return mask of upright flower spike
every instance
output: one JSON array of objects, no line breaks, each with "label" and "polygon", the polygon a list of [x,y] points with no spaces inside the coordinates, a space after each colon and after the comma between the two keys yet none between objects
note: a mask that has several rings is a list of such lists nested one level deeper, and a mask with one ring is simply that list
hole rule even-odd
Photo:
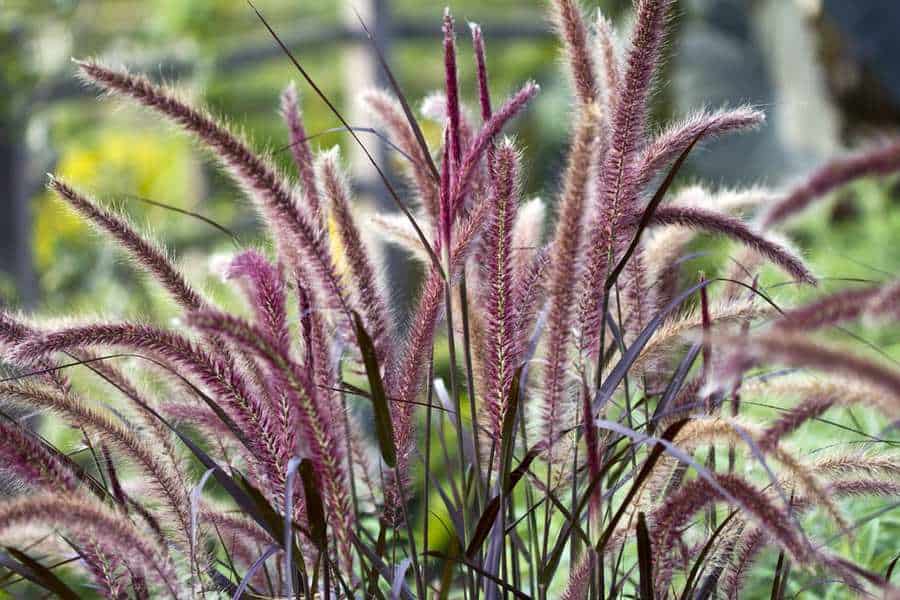
[{"label": "upright flower spike", "polygon": [[290,335],[287,319],[285,282],[281,270],[273,265],[260,252],[248,250],[235,257],[229,266],[227,274],[229,279],[237,279],[246,281],[248,296],[251,306],[255,312],[258,324],[276,343],[280,351],[288,352],[290,347]]},{"label": "upright flower spike", "polygon": [[456,55],[454,23],[448,7],[445,12],[442,26],[445,75],[445,84],[448,124],[448,148],[451,160],[451,170],[455,178],[462,159],[460,102],[457,75]]},{"label": "upright flower spike", "polygon": [[597,42],[600,48],[600,53],[603,78],[603,99],[607,113],[611,114],[615,113],[617,94],[621,79],[621,61],[617,47],[617,36],[611,21],[598,11],[596,29]]},{"label": "upright flower spike", "polygon": [[596,101],[598,88],[591,41],[578,0],[553,0],[552,5],[553,20],[560,37],[563,41],[566,57],[578,102],[582,106],[586,106]]},{"label": "upright flower spike", "polygon": [[666,31],[666,22],[673,0],[638,0],[636,18],[627,64],[627,69],[617,92],[616,110],[611,117],[611,132],[609,146],[603,157],[597,181],[599,209],[590,229],[593,233],[588,241],[586,264],[588,268],[582,281],[581,320],[584,324],[584,341],[590,344],[598,333],[602,320],[600,313],[602,291],[608,271],[616,261],[620,245],[629,243],[620,239],[620,220],[638,211],[638,174],[636,160],[644,140],[648,110],[648,101],[654,74],[659,65],[662,46]]},{"label": "upright flower spike", "polygon": [[282,93],[281,100],[281,113],[288,127],[290,150],[301,181],[305,198],[309,206],[309,210],[316,223],[320,222],[320,197],[313,166],[313,157],[309,145],[305,128],[302,119],[299,98],[295,84],[291,82]]},{"label": "upright flower spike", "polygon": [[514,305],[512,246],[512,232],[518,210],[518,154],[511,142],[507,141],[498,147],[495,160],[489,220],[483,236],[482,247],[485,261],[481,292],[486,312],[485,317],[483,379],[485,383],[485,394],[483,404],[488,416],[486,423],[487,433],[492,440],[500,440],[502,426],[514,374],[523,342],[522,333],[516,329],[518,306]]},{"label": "upright flower spike", "polygon": [[572,317],[574,313],[575,287],[579,270],[578,254],[583,233],[583,215],[586,202],[591,166],[596,154],[598,133],[601,115],[598,107],[582,111],[581,122],[577,123],[576,136],[570,149],[565,173],[556,229],[551,242],[548,290],[548,310],[542,407],[543,427],[543,438],[549,445],[566,425],[563,419],[568,410],[562,405],[566,383],[566,373],[569,362],[569,353],[572,331]]},{"label": "upright flower spike", "polygon": [[238,318],[214,311],[192,313],[189,317],[189,323],[199,329],[219,335],[256,354],[265,362],[271,375],[289,395],[297,419],[295,447],[290,449],[295,456],[308,453],[324,489],[323,494],[335,532],[338,537],[343,561],[348,564],[352,564],[350,533],[354,518],[347,491],[345,445],[337,438],[341,429],[335,426],[332,408],[322,402],[323,397],[318,391],[306,370],[294,361],[262,330]]},{"label": "upright flower spike", "polygon": [[478,87],[479,104],[481,111],[482,121],[487,122],[492,115],[492,109],[488,81],[485,46],[481,26],[475,23],[470,23],[470,28],[472,36],[473,46],[476,62],[476,72]]},{"label": "upright flower spike", "polygon": [[[419,197],[421,207],[433,228],[438,221],[439,185],[428,166],[428,159],[417,139],[415,133],[404,115],[402,107],[398,101],[381,91],[370,91],[363,94],[363,101],[387,130],[393,140],[409,159],[402,162],[410,173]],[[421,250],[421,243],[416,237],[417,250]],[[433,231],[425,231],[426,235],[433,235]],[[405,226],[411,230],[407,221]]]}]

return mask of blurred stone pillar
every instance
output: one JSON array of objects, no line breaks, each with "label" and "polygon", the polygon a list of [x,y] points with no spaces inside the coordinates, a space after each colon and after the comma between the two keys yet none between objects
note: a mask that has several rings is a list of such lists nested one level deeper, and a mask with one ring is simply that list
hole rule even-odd
[{"label": "blurred stone pillar", "polygon": [[838,120],[829,98],[816,57],[812,32],[800,4],[793,0],[690,0],[685,3],[690,17],[680,32],[675,55],[674,97],[676,113],[683,114],[704,105],[715,108],[749,103],[763,109],[769,118],[765,127],[756,134],[731,136],[708,145],[689,161],[691,168],[706,178],[730,185],[761,182],[776,184],[813,164],[837,148]]},{"label": "blurred stone pillar", "polygon": [[[392,69],[396,70],[390,59],[392,29],[390,0],[360,0],[344,5],[343,16],[345,27],[356,34],[355,39],[349,42],[343,52],[341,63],[344,81],[344,116],[352,126],[370,127],[374,124],[360,102],[360,95],[364,90],[388,87],[388,82],[377,56],[360,23],[360,17],[374,37],[378,48]],[[347,156],[352,181],[358,197],[368,205],[358,215],[368,215],[371,211],[396,212],[395,204],[381,178],[363,151],[348,135]],[[392,305],[399,309],[398,314],[405,314],[409,301],[409,280],[406,256],[397,248],[381,244],[378,250],[385,257],[387,294]],[[408,200],[391,172],[387,146],[380,138],[367,133],[358,133],[360,138],[404,202]],[[364,236],[372,236],[372,224],[363,216],[359,224]]]},{"label": "blurred stone pillar", "polygon": [[17,299],[22,306],[32,307],[37,299],[37,285],[32,263],[31,248],[31,223],[28,204],[28,164],[25,137],[28,119],[24,116],[31,108],[27,102],[16,101],[23,97],[20,87],[23,82],[16,80],[16,61],[21,60],[20,52],[21,32],[13,30],[0,38],[0,62],[7,61],[0,70],[0,269],[11,278],[16,287]]}]

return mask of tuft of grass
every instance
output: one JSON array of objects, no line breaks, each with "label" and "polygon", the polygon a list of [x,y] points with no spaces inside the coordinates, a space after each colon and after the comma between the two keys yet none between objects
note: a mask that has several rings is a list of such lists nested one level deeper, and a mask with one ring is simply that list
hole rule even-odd
[{"label": "tuft of grass", "polygon": [[[0,417],[0,465],[23,489],[0,502],[2,587],[26,582],[64,598],[87,585],[104,597],[236,597],[515,598],[737,597],[762,584],[747,581],[756,560],[779,557],[764,585],[772,597],[835,585],[863,593],[898,593],[889,579],[897,560],[867,550],[870,564],[857,564],[833,546],[852,544],[872,516],[860,512],[861,498],[889,511],[900,494],[900,460],[885,428],[900,408],[900,372],[894,364],[827,335],[855,322],[896,324],[900,284],[885,280],[830,294],[815,292],[816,274],[776,229],[828,193],[861,177],[900,171],[900,141],[886,141],[825,165],[788,190],[677,188],[680,167],[693,148],[710,138],[759,127],[764,115],[751,107],[704,111],[652,134],[648,109],[675,0],[638,0],[627,44],[602,16],[593,28],[574,0],[554,0],[552,13],[575,92],[573,107],[559,119],[572,131],[566,165],[552,200],[557,218],[545,236],[545,205],[520,197],[528,156],[505,131],[540,89],[529,81],[497,107],[490,100],[486,41],[477,25],[471,27],[479,111],[462,106],[455,21],[444,13],[442,47],[444,91],[429,97],[422,109],[443,130],[443,144],[431,149],[400,86],[362,95],[404,163],[409,182],[403,194],[384,180],[404,217],[367,214],[355,204],[336,152],[310,146],[293,86],[280,99],[297,178],[290,178],[232,128],[146,78],[90,60],[75,62],[83,80],[148,109],[206,145],[263,219],[270,239],[265,248],[241,248],[227,261],[223,289],[243,305],[237,310],[194,287],[171,256],[121,214],[54,176],[47,186],[167,292],[181,317],[169,325],[124,321],[32,322],[27,316],[0,313],[0,349],[17,374],[0,381],[0,398],[23,413],[46,412],[78,435],[78,460],[43,439],[5,409]],[[408,250],[425,272],[410,315],[398,314],[382,281],[385,269],[370,242],[373,233]],[[731,272],[712,278],[690,271],[689,245],[698,233],[713,233],[741,247]],[[803,448],[796,438],[813,426],[839,430],[866,441],[865,447]],[[787,307],[764,279],[773,265],[813,298]],[[347,123],[261,13],[256,14],[315,93]],[[830,419],[838,409],[854,418],[851,426]]]}]

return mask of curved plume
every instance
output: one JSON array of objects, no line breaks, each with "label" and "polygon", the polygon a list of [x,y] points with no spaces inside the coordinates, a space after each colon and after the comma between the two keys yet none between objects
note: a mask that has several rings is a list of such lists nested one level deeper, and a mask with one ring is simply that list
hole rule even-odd
[{"label": "curved plume", "polygon": [[156,495],[163,500],[176,519],[178,528],[177,533],[182,540],[188,535],[189,525],[186,491],[176,473],[160,460],[157,452],[149,447],[132,431],[110,416],[88,406],[78,398],[35,386],[0,384],[0,394],[13,400],[40,409],[51,411],[61,416],[73,427],[82,427],[98,434],[108,443],[112,444],[143,470],[154,484]]},{"label": "curved plume", "polygon": [[638,187],[644,187],[663,169],[677,159],[680,154],[700,137],[705,140],[730,133],[753,129],[760,126],[765,120],[765,114],[748,106],[731,109],[725,109],[712,112],[701,111],[669,126],[648,143],[642,151],[638,160],[637,177]]},{"label": "curved plume", "polygon": [[335,308],[342,304],[343,294],[339,281],[334,271],[329,251],[320,226],[310,220],[300,209],[293,193],[287,184],[268,162],[255,154],[243,140],[205,113],[189,106],[167,91],[154,85],[144,77],[111,69],[91,61],[76,61],[82,77],[110,92],[130,97],[140,104],[163,114],[208,145],[215,155],[227,168],[230,175],[255,202],[258,209],[266,220],[285,260],[298,261],[296,247],[298,243],[305,258],[315,266],[319,282],[326,291],[326,297]]},{"label": "curved plume", "polygon": [[790,331],[807,332],[824,327],[833,326],[856,319],[865,312],[868,303],[881,291],[881,287],[852,288],[843,290],[785,312],[777,321],[777,327]]},{"label": "curved plume", "polygon": [[120,247],[128,252],[139,267],[154,276],[175,301],[188,310],[195,310],[206,304],[201,297],[190,285],[165,252],[157,245],[139,235],[125,217],[102,207],[77,191],[61,179],[51,176],[48,186],[76,212],[118,243]]},{"label": "curved plume", "polygon": [[69,466],[52,453],[33,435],[28,433],[21,427],[5,420],[0,420],[0,468],[13,474],[21,481],[33,488],[55,489],[60,487],[69,492],[74,491],[79,486],[79,479]]},{"label": "curved plume", "polygon": [[145,352],[160,358],[179,372],[183,371],[210,391],[216,399],[224,403],[223,409],[248,436],[255,458],[265,465],[265,472],[277,489],[284,478],[285,452],[277,447],[271,413],[267,404],[251,392],[247,382],[231,361],[219,355],[212,356],[183,336],[147,325],[125,323],[119,324],[105,324],[101,323],[67,328],[46,332],[35,338],[21,343],[14,352],[18,360],[32,360],[55,353],[98,346],[118,347],[130,351]]},{"label": "curved plume", "polygon": [[348,184],[338,164],[338,153],[325,154],[317,163],[317,169],[326,203],[338,234],[352,285],[347,286],[353,290],[353,300],[359,311],[363,315],[368,333],[372,336],[378,355],[379,361],[383,362],[392,336],[392,329],[384,292],[351,210]]},{"label": "curved plume", "polygon": [[[810,367],[853,378],[857,378],[893,397],[895,404],[900,396],[900,373],[885,366],[838,349],[831,349],[814,340],[794,334],[776,330],[748,337],[716,337],[715,342],[734,350],[744,367],[761,362],[778,363],[799,367]],[[888,416],[893,416],[888,410]]]},{"label": "curved plume", "polygon": [[816,285],[817,281],[803,261],[785,247],[753,231],[741,220],[726,214],[699,208],[681,207],[659,207],[653,214],[651,223],[661,225],[677,225],[724,235],[743,244],[753,251],[763,256],[800,282]]},{"label": "curved plume", "polygon": [[63,529],[79,536],[94,540],[95,545],[111,556],[119,556],[126,562],[131,570],[150,578],[166,590],[170,596],[176,599],[186,597],[182,593],[182,586],[168,557],[168,552],[151,537],[142,533],[124,517],[85,497],[75,497],[65,498],[55,494],[46,493],[0,503],[0,533],[30,526],[43,526]]},{"label": "curved plume", "polygon": [[891,140],[873,148],[860,151],[847,157],[837,159],[818,169],[791,190],[778,202],[770,207],[759,219],[765,229],[802,211],[813,202],[836,188],[861,177],[872,175],[884,175],[900,170],[900,140]]}]

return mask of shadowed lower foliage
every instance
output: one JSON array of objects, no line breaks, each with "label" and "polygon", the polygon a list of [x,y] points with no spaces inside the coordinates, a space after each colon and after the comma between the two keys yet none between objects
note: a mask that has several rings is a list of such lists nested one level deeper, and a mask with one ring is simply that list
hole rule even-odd
[{"label": "shadowed lower foliage", "polygon": [[[118,212],[57,177],[48,187],[163,288],[182,314],[177,326],[72,316],[63,324],[0,313],[0,348],[14,375],[1,381],[0,464],[10,484],[0,506],[0,587],[17,592],[31,585],[65,598],[323,597],[386,598],[738,598],[765,550],[779,557],[771,595],[783,598],[789,578],[821,594],[829,585],[876,597],[898,594],[886,573],[853,563],[830,547],[832,540],[853,536],[860,523],[844,501],[865,496],[895,504],[900,490],[900,457],[878,445],[804,456],[791,440],[802,427],[846,406],[881,413],[892,426],[900,411],[900,371],[892,364],[824,337],[823,332],[857,320],[891,322],[898,317],[898,282],[874,282],[786,308],[766,285],[767,263],[801,287],[817,285],[812,269],[772,229],[838,187],[860,177],[900,171],[899,141],[888,141],[826,165],[789,189],[720,190],[679,186],[678,170],[689,152],[705,139],[760,127],[764,116],[751,107],[702,111],[653,133],[648,104],[677,1],[636,0],[633,30],[624,42],[606,18],[587,19],[575,0],[553,0],[551,12],[574,90],[574,107],[559,119],[571,132],[566,164],[548,202],[520,197],[529,158],[505,132],[540,89],[530,81],[496,107],[488,91],[489,54],[479,26],[471,26],[478,111],[465,111],[455,24],[448,10],[434,51],[442,52],[446,89],[428,98],[421,112],[441,124],[441,143],[429,146],[401,91],[366,91],[362,96],[402,158],[408,184],[397,197],[414,219],[361,212],[335,151],[310,148],[293,84],[280,97],[295,174],[284,174],[227,125],[146,78],[90,60],[75,62],[84,81],[168,120],[208,148],[263,218],[268,236],[265,247],[239,249],[224,268],[227,297],[212,299],[191,284],[168,253]],[[425,272],[408,316],[398,314],[381,280],[385,268],[372,246],[378,241],[402,246]],[[690,273],[686,247],[697,234],[713,234],[738,243],[741,268],[727,280]],[[54,447],[28,426],[27,417],[41,412],[78,434],[76,452]],[[835,538],[813,539],[804,519],[812,510]],[[781,414],[746,410],[752,399],[781,408]],[[447,381],[435,375],[445,354],[451,360]],[[858,433],[883,444],[889,431]]]}]

